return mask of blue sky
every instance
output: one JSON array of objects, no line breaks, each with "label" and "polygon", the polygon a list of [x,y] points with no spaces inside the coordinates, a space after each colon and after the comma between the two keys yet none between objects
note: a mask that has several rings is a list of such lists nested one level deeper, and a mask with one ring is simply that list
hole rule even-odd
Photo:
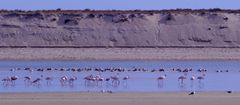
[{"label": "blue sky", "polygon": [[118,9],[122,10],[131,9],[141,9],[145,10],[145,9],[149,10],[154,9],[154,10],[161,9],[168,9],[185,8],[200,9],[205,8],[205,9],[209,8],[213,8],[234,9],[239,9],[240,7],[240,0],[0,0],[0,9],[19,9],[28,10],[49,9],[54,9],[58,8],[65,9],[83,9],[87,8],[94,9],[100,9],[104,10],[109,9]]}]

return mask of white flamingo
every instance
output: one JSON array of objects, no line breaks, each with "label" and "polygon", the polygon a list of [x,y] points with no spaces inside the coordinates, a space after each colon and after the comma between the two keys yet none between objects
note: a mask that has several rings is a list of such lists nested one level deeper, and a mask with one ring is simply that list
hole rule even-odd
[{"label": "white flamingo", "polygon": [[190,87],[191,85],[191,88],[193,88],[194,84],[194,80],[197,78],[194,76],[193,75],[190,79],[191,83]]}]

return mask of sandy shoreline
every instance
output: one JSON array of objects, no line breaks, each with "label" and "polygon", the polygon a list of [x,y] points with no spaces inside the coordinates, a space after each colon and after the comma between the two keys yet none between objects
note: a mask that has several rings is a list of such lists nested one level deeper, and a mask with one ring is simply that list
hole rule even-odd
[{"label": "sandy shoreline", "polygon": [[167,92],[153,93],[149,92],[143,93],[115,93],[111,94],[107,93],[84,93],[79,92],[81,93],[1,93],[0,96],[0,105],[154,105],[158,104],[165,105],[236,105],[240,102],[239,97],[240,99],[240,93],[234,93],[230,94],[222,92],[209,92],[197,93],[196,95],[190,96],[185,92]]},{"label": "sandy shoreline", "polygon": [[1,48],[0,53],[0,60],[196,60],[239,60],[240,58],[240,48]]}]

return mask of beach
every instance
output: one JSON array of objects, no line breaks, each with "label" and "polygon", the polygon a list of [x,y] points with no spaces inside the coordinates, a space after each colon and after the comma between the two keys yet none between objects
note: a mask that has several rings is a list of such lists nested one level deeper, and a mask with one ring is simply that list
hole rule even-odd
[{"label": "beach", "polygon": [[239,60],[240,58],[240,48],[1,48],[0,53],[0,59],[3,60]]},{"label": "beach", "polygon": [[114,93],[110,94],[111,93],[84,92],[60,93],[62,92],[58,93],[0,93],[0,105],[55,105],[154,105],[158,104],[165,105],[236,105],[240,102],[239,97],[240,99],[240,93],[231,93],[231,94],[224,92],[200,92],[194,95],[190,95],[189,96],[187,92],[158,92],[160,93],[145,92],[133,93],[135,92],[129,93]]}]

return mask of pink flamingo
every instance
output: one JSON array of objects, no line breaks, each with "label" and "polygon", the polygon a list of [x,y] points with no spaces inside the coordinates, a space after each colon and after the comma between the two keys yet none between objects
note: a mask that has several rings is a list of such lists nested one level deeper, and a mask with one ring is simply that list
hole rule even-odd
[{"label": "pink flamingo", "polygon": [[166,74],[164,75],[163,75],[157,78],[158,83],[158,87],[163,87],[163,82],[166,78]]},{"label": "pink flamingo", "polygon": [[31,82],[33,84],[31,85],[39,86],[40,84],[41,79],[39,78],[37,78]]},{"label": "pink flamingo", "polygon": [[25,76],[24,79],[25,85],[30,85],[31,83],[31,77],[27,76]]},{"label": "pink flamingo", "polygon": [[184,80],[187,78],[184,76],[180,76],[179,78],[178,76],[178,81],[180,81],[180,87],[184,87]]},{"label": "pink flamingo", "polygon": [[129,76],[125,76],[124,78],[123,76],[123,80],[125,80],[125,81],[129,79]]},{"label": "pink flamingo", "polygon": [[93,75],[89,75],[89,76],[84,77],[85,81],[85,86],[95,86],[96,80],[96,79]]},{"label": "pink flamingo", "polygon": [[112,85],[115,87],[119,86],[120,82],[119,77],[117,76],[111,76],[112,81]]},{"label": "pink flamingo", "polygon": [[204,77],[203,76],[199,76],[199,77],[196,78],[200,80],[204,79]]},{"label": "pink flamingo", "polygon": [[7,76],[9,77],[6,77],[2,79],[3,83],[4,86],[8,86],[10,81],[11,81],[11,77]]},{"label": "pink flamingo", "polygon": [[78,79],[76,78],[78,77],[74,76],[70,78],[69,79],[69,85],[72,86],[74,85],[74,81]]},{"label": "pink flamingo", "polygon": [[109,83],[109,82],[111,79],[112,78],[105,78],[107,88],[110,84]]},{"label": "pink flamingo", "polygon": [[10,80],[12,83],[12,85],[15,85],[15,82],[18,78],[18,76],[12,76],[10,79]]},{"label": "pink flamingo", "polygon": [[51,83],[53,79],[52,77],[46,77],[45,80],[47,81],[47,85],[51,85]]},{"label": "pink flamingo", "polygon": [[[102,82],[104,81],[104,78],[99,75],[98,74],[95,78],[97,83],[97,87],[98,85],[101,86],[102,86]],[[99,83],[100,83],[100,84],[99,85]]]},{"label": "pink flamingo", "polygon": [[204,76],[198,76],[197,78],[199,81],[199,88],[203,88],[204,84],[203,85],[202,80],[204,80]]},{"label": "pink flamingo", "polygon": [[199,76],[197,78],[199,81],[200,84],[201,82],[204,78],[204,76]]},{"label": "pink flamingo", "polygon": [[112,79],[110,78],[106,78],[105,81],[110,81]]},{"label": "pink flamingo", "polygon": [[30,82],[31,81],[31,77],[27,76],[25,76],[24,79],[25,82]]},{"label": "pink flamingo", "polygon": [[104,81],[104,78],[99,75],[95,75],[97,76],[90,75],[90,76],[85,77],[85,81],[86,79],[85,84],[88,86],[102,86],[102,82]]},{"label": "pink flamingo", "polygon": [[85,76],[87,77],[84,77],[85,82],[85,86],[90,80],[90,77],[89,76]]},{"label": "pink flamingo", "polygon": [[181,82],[182,85],[183,83],[186,78],[185,76],[180,76],[179,78],[178,76],[178,80],[182,81]]},{"label": "pink flamingo", "polygon": [[128,81],[130,78],[128,75],[124,77],[123,78],[123,86],[126,87],[128,86]]}]

